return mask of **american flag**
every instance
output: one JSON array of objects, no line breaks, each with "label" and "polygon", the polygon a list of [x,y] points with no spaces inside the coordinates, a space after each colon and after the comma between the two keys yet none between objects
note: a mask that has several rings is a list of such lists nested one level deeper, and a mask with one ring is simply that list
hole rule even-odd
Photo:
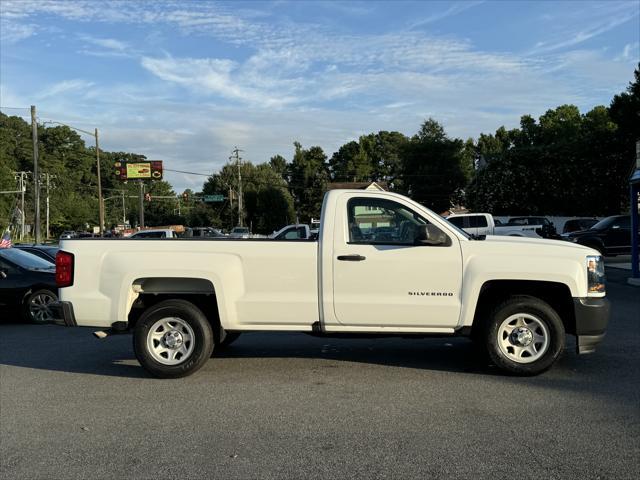
[{"label": "american flag", "polygon": [[12,243],[10,233],[9,231],[6,231],[2,237],[0,241],[0,248],[8,248],[12,247]]}]

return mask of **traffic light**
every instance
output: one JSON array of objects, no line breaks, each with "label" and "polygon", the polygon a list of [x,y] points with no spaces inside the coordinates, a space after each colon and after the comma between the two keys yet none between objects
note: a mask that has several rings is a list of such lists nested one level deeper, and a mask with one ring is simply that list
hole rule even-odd
[{"label": "traffic light", "polygon": [[189,200],[189,196],[188,192],[183,192],[182,197],[182,198],[184,202],[188,202]]},{"label": "traffic light", "polygon": [[149,193],[145,193],[144,196],[144,200],[148,202],[152,201],[151,200],[151,194]]}]

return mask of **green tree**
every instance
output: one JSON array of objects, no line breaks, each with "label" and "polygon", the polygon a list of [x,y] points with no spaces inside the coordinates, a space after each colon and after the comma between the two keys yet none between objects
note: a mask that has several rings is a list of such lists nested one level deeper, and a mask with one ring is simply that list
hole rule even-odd
[{"label": "green tree", "polygon": [[296,211],[300,221],[308,222],[313,218],[319,218],[323,198],[329,178],[327,158],[320,146],[314,146],[305,151],[300,143],[294,142],[295,151],[293,159],[289,166],[290,190],[294,198]]},{"label": "green tree", "polygon": [[[260,164],[256,166],[249,162],[243,162],[240,167],[242,180],[243,194],[243,223],[252,227],[254,233],[268,233],[292,221],[294,217],[293,208],[293,200],[288,190],[286,182],[279,172],[275,171],[271,163]],[[227,163],[218,173],[208,178],[203,187],[203,194],[224,194],[228,197],[228,191],[232,192],[232,201],[225,202],[215,213],[225,228],[232,228],[238,224],[238,202],[237,195],[239,191],[237,168],[235,164]]]},{"label": "green tree", "polygon": [[410,140],[403,158],[402,178],[408,194],[417,201],[424,204],[437,212],[447,210],[468,182],[465,173],[465,146],[463,141],[459,139],[452,139],[447,136],[442,125],[430,117],[422,125],[418,133]]},{"label": "green tree", "polygon": [[286,177],[287,167],[287,163],[285,158],[280,155],[276,155],[270,158],[269,164],[274,171],[284,178]]}]

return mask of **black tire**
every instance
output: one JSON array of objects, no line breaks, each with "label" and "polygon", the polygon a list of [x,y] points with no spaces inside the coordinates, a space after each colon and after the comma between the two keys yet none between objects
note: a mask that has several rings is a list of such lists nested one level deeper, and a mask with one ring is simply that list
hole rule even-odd
[{"label": "black tire", "polygon": [[48,289],[40,289],[31,293],[24,299],[22,311],[22,315],[25,321],[37,324],[44,324],[53,321],[53,315],[48,305],[58,300],[57,294]]},{"label": "black tire", "polygon": [[[184,300],[166,300],[151,307],[144,312],[136,324],[133,337],[133,344],[136,357],[140,363],[149,373],[159,378],[178,378],[190,375],[202,367],[211,356],[214,346],[214,339],[211,326],[205,315],[193,304]],[[164,319],[176,319],[180,321],[185,333],[189,327],[193,335],[193,339],[185,343],[191,350],[184,360],[179,359],[176,364],[169,365],[157,360],[157,355],[149,346],[150,336],[150,330],[156,323]]]},{"label": "black tire", "polygon": [[[514,375],[527,376],[539,374],[549,369],[559,358],[564,348],[565,342],[565,330],[562,320],[553,308],[547,303],[536,297],[522,295],[511,297],[492,310],[483,329],[486,348],[490,361],[503,371]],[[517,336],[516,328],[520,328],[523,340],[527,345],[514,342],[512,334]],[[536,338],[547,338],[538,344]],[[513,328],[511,335],[507,335],[508,328]],[[507,319],[519,317],[507,324]],[[529,353],[530,349],[537,352],[533,354]]]}]

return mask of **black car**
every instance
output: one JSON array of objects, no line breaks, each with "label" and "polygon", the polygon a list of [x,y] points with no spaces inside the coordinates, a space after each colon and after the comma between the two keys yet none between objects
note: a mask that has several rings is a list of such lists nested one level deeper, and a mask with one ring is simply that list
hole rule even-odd
[{"label": "black car", "polygon": [[565,222],[563,229],[563,233],[570,233],[589,229],[595,225],[599,221],[594,218],[579,218],[577,219],[570,219]]},{"label": "black car", "polygon": [[37,323],[44,323],[52,320],[51,303],[57,301],[57,288],[55,280],[55,265],[37,256],[16,248],[0,249],[0,308],[4,317],[7,312],[19,312],[25,320]]},{"label": "black car", "polygon": [[[626,215],[619,215],[605,218],[587,230],[570,233],[563,236],[566,240],[577,243],[596,249],[603,255],[612,256],[620,254],[631,254],[631,237],[630,216]],[[635,233],[640,236],[640,232]]]},{"label": "black car", "polygon": [[31,253],[55,264],[55,258],[59,248],[57,245],[23,244],[14,245],[15,248]]}]

